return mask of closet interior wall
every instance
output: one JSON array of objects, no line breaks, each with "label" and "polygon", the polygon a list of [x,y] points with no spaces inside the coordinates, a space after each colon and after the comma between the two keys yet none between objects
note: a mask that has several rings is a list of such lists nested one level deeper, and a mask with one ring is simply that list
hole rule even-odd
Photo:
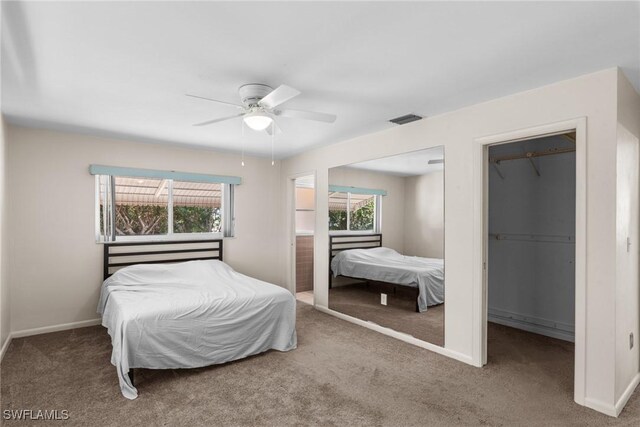
[{"label": "closet interior wall", "polygon": [[574,341],[575,297],[575,218],[576,178],[575,145],[569,136],[559,135],[490,147],[489,193],[489,321],[569,341]]}]

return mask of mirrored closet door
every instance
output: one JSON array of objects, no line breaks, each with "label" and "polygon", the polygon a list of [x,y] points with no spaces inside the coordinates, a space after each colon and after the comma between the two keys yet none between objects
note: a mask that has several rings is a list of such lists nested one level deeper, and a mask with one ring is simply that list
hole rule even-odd
[{"label": "mirrored closet door", "polygon": [[330,309],[401,332],[440,346],[444,346],[444,147],[428,149],[329,169],[329,243],[330,247],[329,304]]}]

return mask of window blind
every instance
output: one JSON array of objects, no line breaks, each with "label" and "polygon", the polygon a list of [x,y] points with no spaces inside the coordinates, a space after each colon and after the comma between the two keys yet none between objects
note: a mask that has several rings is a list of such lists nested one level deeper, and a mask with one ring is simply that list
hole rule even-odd
[{"label": "window blind", "polygon": [[329,185],[329,192],[339,192],[356,194],[369,195],[377,195],[386,196],[387,194],[386,190],[376,189],[361,188],[357,187],[347,186]]},{"label": "window blind", "polygon": [[163,179],[172,179],[178,181],[182,181],[206,183],[217,183],[238,185],[241,184],[241,177],[220,175],[214,175],[183,172],[145,169],[97,165],[90,165],[89,170],[90,174],[95,175],[104,175],[134,177],[154,178]]}]

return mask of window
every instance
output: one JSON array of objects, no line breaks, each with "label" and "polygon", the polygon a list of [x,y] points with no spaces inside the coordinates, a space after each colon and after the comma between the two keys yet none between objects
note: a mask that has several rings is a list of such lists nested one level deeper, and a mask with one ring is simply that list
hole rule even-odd
[{"label": "window", "polygon": [[163,178],[105,175],[96,175],[96,237],[98,242],[139,239],[167,238],[228,237],[233,236],[233,196],[234,184],[211,182],[196,182]]},{"label": "window", "polygon": [[356,232],[380,232],[380,219],[381,195],[363,194],[348,192],[341,192],[338,191],[329,193],[329,231]]},{"label": "window", "polygon": [[215,183],[198,183],[174,181],[172,189],[173,193],[173,229],[174,233],[219,233],[223,231],[222,214],[221,210],[222,206],[223,184]]},{"label": "window", "polygon": [[348,222],[347,211],[347,207],[349,204],[348,197],[348,193],[337,192],[331,193],[330,191],[329,200],[329,231],[344,231],[348,230],[347,226]]},{"label": "window", "polygon": [[116,236],[147,235],[163,235],[168,234],[169,230],[168,188],[166,180],[152,179],[139,179],[127,177],[114,177],[115,183],[115,230]]}]

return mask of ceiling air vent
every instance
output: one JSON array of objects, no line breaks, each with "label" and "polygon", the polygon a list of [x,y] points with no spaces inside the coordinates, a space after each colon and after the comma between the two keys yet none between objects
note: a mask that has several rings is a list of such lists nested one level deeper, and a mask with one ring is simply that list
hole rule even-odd
[{"label": "ceiling air vent", "polygon": [[409,114],[389,120],[390,122],[395,124],[402,125],[415,121],[423,119],[421,118],[423,117],[413,114]]}]

